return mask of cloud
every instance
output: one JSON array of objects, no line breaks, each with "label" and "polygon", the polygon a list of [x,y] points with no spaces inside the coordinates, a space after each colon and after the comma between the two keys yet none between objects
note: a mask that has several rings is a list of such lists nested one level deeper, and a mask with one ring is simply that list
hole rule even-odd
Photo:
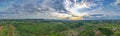
[{"label": "cloud", "polygon": [[[90,9],[95,10],[95,8],[100,8],[101,7],[103,3],[102,4],[103,0],[90,0],[92,1],[86,0],[82,0],[78,2],[77,0],[72,1],[68,0],[66,0],[64,1],[64,5],[65,9],[70,13],[67,14],[70,14],[74,16],[80,16],[78,17],[83,18],[85,16],[89,15],[89,12],[91,12],[90,10],[88,13],[87,9],[88,10]],[[84,10],[85,11],[82,10],[83,8]],[[96,4],[96,2],[97,2],[97,3]]]},{"label": "cloud", "polygon": [[116,2],[114,3],[116,6],[120,6],[120,0],[116,0]]},{"label": "cloud", "polygon": [[73,20],[83,20],[82,16],[75,16],[70,14],[60,13],[54,12],[54,14],[51,14],[54,16],[60,18],[58,19],[62,19]]},{"label": "cloud", "polygon": [[[59,19],[67,19],[76,20],[80,20],[84,17],[82,16],[85,16],[89,14],[88,12],[84,12],[80,13],[82,12],[77,10],[81,9],[85,9],[83,8],[89,9],[93,9],[91,8],[101,6],[101,1],[98,1],[99,2],[97,3],[94,2],[98,2],[95,0],[90,1],[88,0],[81,0],[81,2],[78,2],[74,0],[73,2],[69,0],[63,0],[65,1],[61,0],[53,0],[55,1],[51,0],[45,0],[37,1],[39,0],[35,1],[32,0],[28,1],[22,0],[21,2],[13,4],[13,8],[9,8],[14,10],[11,10],[11,12],[13,12],[19,15],[28,15],[23,17],[29,17],[29,15],[33,16],[37,18],[39,17],[40,18],[46,18],[44,17],[48,18],[47,17],[53,18],[52,17]],[[9,9],[8,11],[10,11]]]},{"label": "cloud", "polygon": [[[7,6],[9,7],[4,7],[4,11],[3,9],[2,12],[0,10],[0,14],[1,13],[4,13],[0,15],[0,16],[4,17],[3,16],[6,18],[35,18],[50,19],[61,19],[76,20],[83,20],[85,16],[86,18],[86,16],[89,17],[90,16],[91,17],[92,16],[94,18],[95,17],[97,16],[93,16],[91,15],[98,15],[98,12],[100,14],[104,14],[99,17],[103,17],[101,16],[106,15],[113,16],[113,15],[111,15],[113,12],[114,14],[114,17],[115,16],[119,14],[115,13],[114,12],[116,11],[106,11],[104,6],[103,8],[103,1],[105,0],[28,0],[30,1],[26,0],[13,0],[15,1],[11,1],[11,3]],[[114,3],[117,5],[119,5],[118,2],[119,4],[119,0],[118,0]]]},{"label": "cloud", "polygon": [[61,19],[66,19],[67,17],[71,17],[72,15],[62,13],[54,12],[52,15],[56,17],[59,17]]}]

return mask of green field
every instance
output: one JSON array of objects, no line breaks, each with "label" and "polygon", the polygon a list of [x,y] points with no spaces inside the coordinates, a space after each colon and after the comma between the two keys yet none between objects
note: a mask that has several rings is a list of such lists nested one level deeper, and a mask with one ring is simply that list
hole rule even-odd
[{"label": "green field", "polygon": [[0,36],[120,36],[120,20],[85,20],[75,21],[71,21],[67,20],[69,21],[61,20],[32,20],[28,19],[30,20],[0,20]]}]

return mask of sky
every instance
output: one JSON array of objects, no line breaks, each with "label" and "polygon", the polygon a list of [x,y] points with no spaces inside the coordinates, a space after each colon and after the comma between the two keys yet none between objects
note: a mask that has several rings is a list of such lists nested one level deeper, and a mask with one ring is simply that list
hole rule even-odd
[{"label": "sky", "polygon": [[0,0],[0,19],[49,19],[64,20],[94,20],[98,19],[96,20],[107,19],[120,19],[120,0]]}]

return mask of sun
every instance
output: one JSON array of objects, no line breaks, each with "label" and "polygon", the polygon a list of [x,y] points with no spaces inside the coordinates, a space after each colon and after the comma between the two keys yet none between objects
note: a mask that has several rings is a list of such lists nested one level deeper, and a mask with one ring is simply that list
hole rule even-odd
[{"label": "sun", "polygon": [[84,18],[80,17],[69,17],[69,20],[82,20]]}]

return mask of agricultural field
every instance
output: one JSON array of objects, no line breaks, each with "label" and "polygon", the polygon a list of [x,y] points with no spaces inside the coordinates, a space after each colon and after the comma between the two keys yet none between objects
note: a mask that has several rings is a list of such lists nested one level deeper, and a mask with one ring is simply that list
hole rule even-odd
[{"label": "agricultural field", "polygon": [[35,19],[36,20],[30,19],[26,19],[28,20],[0,20],[0,36],[120,36],[120,21],[118,20],[80,20],[76,21],[64,20],[49,20],[37,19],[39,20]]}]

